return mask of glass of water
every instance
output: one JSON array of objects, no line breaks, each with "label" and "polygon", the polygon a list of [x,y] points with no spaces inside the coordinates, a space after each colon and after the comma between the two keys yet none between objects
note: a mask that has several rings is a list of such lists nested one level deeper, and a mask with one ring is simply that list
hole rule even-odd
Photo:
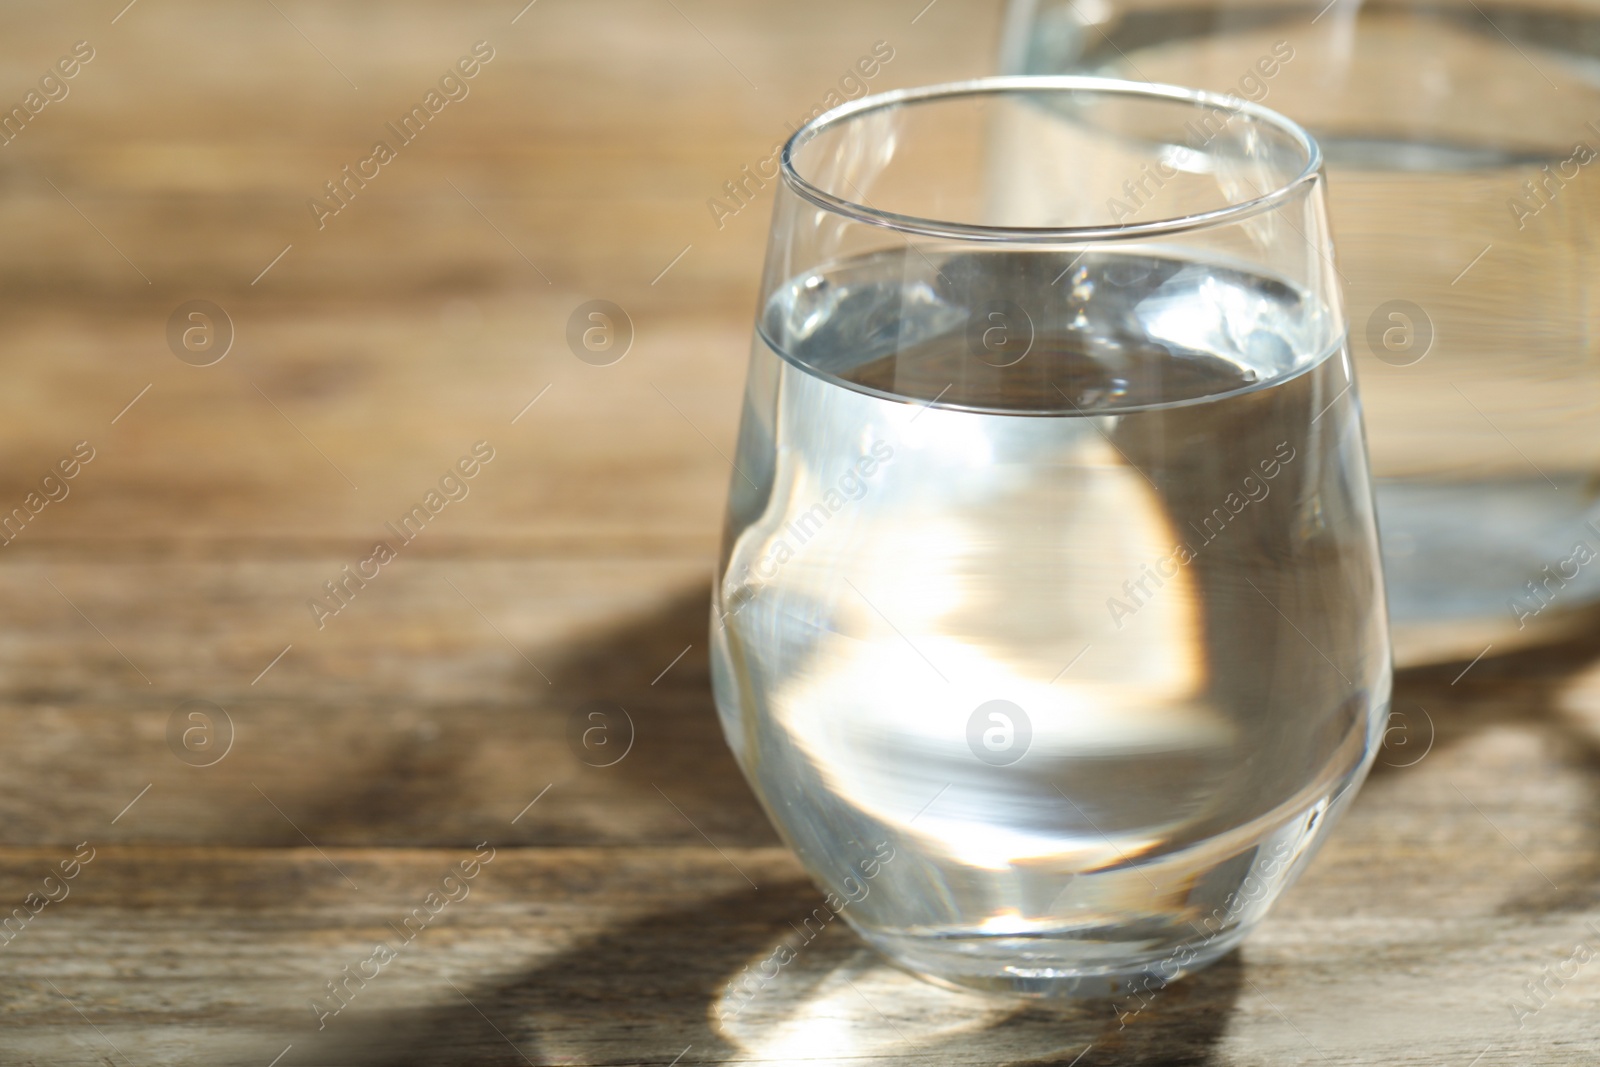
[{"label": "glass of water", "polygon": [[1219,958],[1242,938],[1301,869],[1365,774],[1386,721],[1391,669],[1371,488],[1315,142],[1296,124],[1254,103],[1177,88],[1082,77],[1006,77],[863,98],[811,121],[785,147],[713,603],[713,686],[726,739],[770,817],[825,893],[826,906],[899,965],[944,984],[1033,995],[1105,994],[1164,982]]}]

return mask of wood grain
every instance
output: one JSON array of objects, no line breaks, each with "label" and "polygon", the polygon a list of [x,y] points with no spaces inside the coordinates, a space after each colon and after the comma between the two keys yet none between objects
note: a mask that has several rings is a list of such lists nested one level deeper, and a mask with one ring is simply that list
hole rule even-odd
[{"label": "wood grain", "polygon": [[[19,502],[78,440],[96,456],[0,555],[0,914],[21,906],[82,842],[95,853],[59,899],[0,941],[0,1064],[928,1064],[1592,1064],[1600,964],[1580,970],[1520,1027],[1509,1003],[1571,954],[1600,913],[1600,639],[1587,619],[1560,644],[1403,674],[1395,726],[1373,778],[1308,874],[1242,951],[1140,1004],[1089,1001],[1056,1010],[945,992],[892,970],[836,923],[742,1011],[731,1013],[727,984],[786,937],[819,899],[738,776],[709,702],[707,600],[771,192],[718,225],[705,202],[821,101],[843,71],[881,39],[896,49],[874,89],[978,75],[994,56],[997,5],[675,2],[243,4],[118,0],[88,7],[17,3],[0,10],[0,101],[17,100],[73,41],[91,40],[96,57],[0,156],[1,506]],[[497,51],[460,99],[320,231],[305,203],[477,40]],[[321,625],[306,605],[479,440],[496,456],[394,563]],[[483,842],[496,854],[454,901],[320,1029],[311,1004]],[[637,333],[626,359],[606,368],[579,362],[563,340],[569,314],[595,297],[621,304]],[[237,337],[220,363],[191,367],[168,350],[167,320],[179,303],[203,297],[226,309]],[[595,700],[626,711],[632,745],[615,765],[597,768],[571,740],[571,717]],[[185,764],[168,739],[195,706],[226,713],[232,744],[213,766]]]}]

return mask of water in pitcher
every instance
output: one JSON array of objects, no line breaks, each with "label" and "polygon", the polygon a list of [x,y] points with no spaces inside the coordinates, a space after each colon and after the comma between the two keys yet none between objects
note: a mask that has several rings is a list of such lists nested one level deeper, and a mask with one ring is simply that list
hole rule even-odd
[{"label": "water in pitcher", "polygon": [[1170,961],[1175,974],[1225,953],[1294,874],[1365,771],[1387,711],[1387,649],[1358,405],[1345,352],[1308,295],[1277,279],[1158,253],[998,252],[923,256],[904,250],[855,259],[780,287],[762,318],[741,435],[713,627],[714,684],[725,733],[774,822],[867,939],[924,971],[1019,992]]},{"label": "water in pitcher", "polygon": [[1600,329],[1594,296],[1600,251],[1600,11],[1512,2],[1474,5],[1340,1],[1329,5],[1020,0],[1011,7],[1004,66],[1020,73],[1092,73],[1200,87],[1263,102],[1307,126],[1323,146],[1329,174],[1329,206],[1350,319],[1351,345],[1366,409],[1397,656],[1403,662],[1474,656],[1492,641],[1498,649],[1581,620],[1574,611],[1599,599],[1600,527]]}]

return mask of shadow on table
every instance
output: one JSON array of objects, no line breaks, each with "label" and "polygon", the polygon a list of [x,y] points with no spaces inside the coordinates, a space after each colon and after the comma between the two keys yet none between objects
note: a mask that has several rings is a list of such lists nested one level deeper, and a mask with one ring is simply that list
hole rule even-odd
[{"label": "shadow on table", "polygon": [[[822,902],[816,888],[802,879],[709,899],[697,907],[644,916],[579,944],[521,975],[466,986],[438,1006],[371,1017],[351,1016],[304,1046],[308,1062],[397,1067],[466,1063],[657,1063],[750,1060],[776,1064],[886,1059],[939,1065],[953,1060],[1071,1065],[1092,1046],[1088,1061],[1195,1067],[1209,1063],[1243,981],[1237,954],[1155,993],[1050,1006],[939,989],[886,964],[842,924],[833,924],[748,1000],[728,997],[728,986],[784,942],[797,944],[796,927]],[[732,761],[711,704],[705,645],[708,613],[705,589],[676,597],[655,614],[543,666],[564,706],[605,699],[626,707],[636,726],[635,748],[616,766],[579,772],[604,776],[612,803],[661,805],[657,788],[673,797],[718,844],[770,844],[776,839]],[[663,675],[663,667],[691,643],[694,649]],[[530,693],[546,685],[529,671]]]},{"label": "shadow on table", "polygon": [[[395,1067],[474,1063],[684,1063],[753,1060],[772,1064],[888,1060],[930,1063],[998,1061],[1069,1067],[1090,1047],[1084,1062],[1199,1067],[1211,1063],[1245,977],[1237,953],[1148,1000],[1082,1001],[1055,1008],[939,990],[885,965],[840,924],[831,928],[736,1012],[727,985],[769,954],[819,902],[815,887],[796,879],[706,900],[702,906],[645,916],[576,945],[523,974],[466,986],[440,1005],[368,1018],[352,1017],[305,1047],[310,1062]],[[553,681],[576,695],[617,698],[639,713],[638,758],[612,768],[615,788],[654,804],[658,784],[693,813],[727,807],[717,830],[766,844],[771,833],[727,753],[711,705],[704,654],[705,598],[700,591],[674,600],[661,613],[574,653],[554,670]],[[1373,773],[1379,776],[1406,774],[1425,743],[1424,760],[1499,725],[1546,725],[1566,760],[1600,791],[1600,705],[1587,717],[1562,702],[1572,678],[1600,657],[1599,624],[1582,636],[1542,648],[1405,671],[1396,680],[1395,709],[1425,708],[1430,732],[1389,739]],[[1600,839],[1593,839],[1557,877],[1559,888],[1506,906],[1523,914],[1589,907],[1600,885]],[[691,642],[697,649],[658,682],[649,674]]]},{"label": "shadow on table", "polygon": [[[523,699],[488,701],[435,710],[431,731],[399,727],[375,711],[364,712],[373,726],[360,734],[360,749],[340,756],[341,771],[284,808],[322,844],[471,847],[486,838],[498,845],[703,844],[702,832],[723,847],[775,846],[779,840],[747,786],[726,744],[711,699],[708,655],[709,588],[700,585],[673,596],[654,612],[599,635],[574,639],[558,650],[535,653],[537,666],[519,660],[513,688]],[[301,843],[295,830],[251,792],[248,797],[276,820],[266,825],[286,845]],[[509,822],[548,782],[554,788],[529,817]],[[591,707],[601,717],[581,719]]]},{"label": "shadow on table", "polygon": [[[1600,606],[1567,617],[1562,639],[1497,655],[1408,669],[1397,673],[1388,735],[1371,772],[1375,779],[1402,774],[1487,731],[1505,727],[1538,729],[1553,756],[1587,785],[1594,810],[1600,810],[1600,686],[1589,685],[1587,703],[1579,703],[1573,690],[1576,678],[1600,662]],[[1533,915],[1590,910],[1600,901],[1600,823],[1587,819],[1582,842],[1569,850],[1569,862],[1563,869],[1538,872],[1550,880],[1532,893],[1507,900],[1499,909],[1506,914]]]},{"label": "shadow on table", "polygon": [[922,982],[882,962],[840,923],[799,948],[796,958],[748,997],[729,996],[727,987],[782,942],[801,944],[791,925],[821,903],[810,884],[793,881],[707,900],[701,907],[646,916],[579,944],[520,976],[465,987],[441,1006],[346,1022],[305,1048],[308,1062],[390,1067],[501,1063],[664,1064],[752,1060],[775,1065],[883,1059],[935,1064],[963,1061],[1070,1066],[1091,1046],[1097,1051],[1087,1062],[1203,1067],[1226,1025],[1243,977],[1236,953],[1201,973],[1144,996],[1080,1001],[1049,1009],[1010,999],[949,992]]}]

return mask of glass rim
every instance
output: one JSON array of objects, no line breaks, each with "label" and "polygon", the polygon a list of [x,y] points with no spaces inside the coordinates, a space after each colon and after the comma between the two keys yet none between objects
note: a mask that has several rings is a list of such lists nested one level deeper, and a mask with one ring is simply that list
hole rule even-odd
[{"label": "glass rim", "polygon": [[[819,208],[870,225],[921,236],[959,240],[1052,243],[1172,235],[1220,225],[1270,210],[1298,195],[1301,187],[1315,182],[1323,166],[1320,145],[1303,126],[1279,112],[1243,98],[1175,85],[1082,75],[1004,75],[901,89],[866,96],[836,107],[806,122],[784,143],[779,170],[788,189]],[[793,152],[828,129],[875,111],[931,101],[1025,92],[1084,91],[1175,102],[1251,116],[1288,134],[1306,154],[1305,164],[1297,175],[1251,198],[1206,212],[1117,225],[1034,227],[966,223],[908,215],[883,210],[828,192],[801,175],[794,166]]]}]

